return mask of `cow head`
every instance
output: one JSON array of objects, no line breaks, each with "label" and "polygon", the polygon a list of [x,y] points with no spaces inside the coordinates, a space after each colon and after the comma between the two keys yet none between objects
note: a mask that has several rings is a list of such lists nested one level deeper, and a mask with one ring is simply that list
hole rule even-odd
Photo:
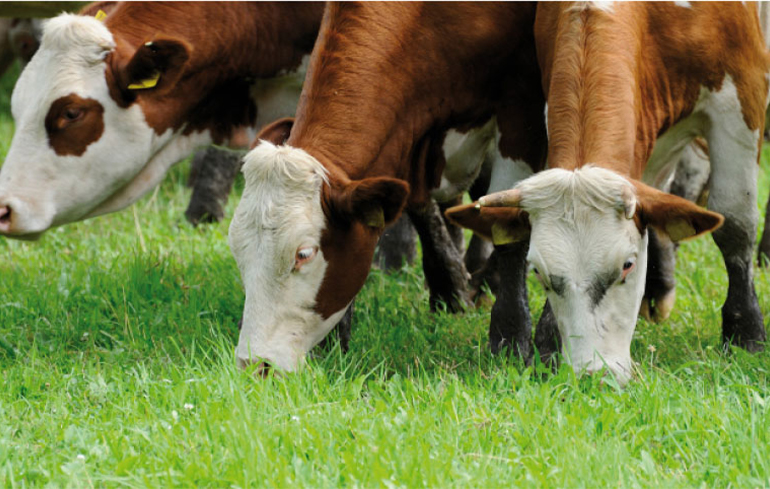
[{"label": "cow head", "polygon": [[647,226],[653,226],[676,241],[697,236],[720,227],[723,220],[721,215],[705,210],[684,199],[658,191],[637,181],[630,181],[609,170],[589,166],[573,171],[554,169],[542,172],[521,182],[515,189],[483,197],[479,203],[451,208],[447,214],[451,219],[500,245],[530,238],[528,262],[544,288],[557,320],[565,357],[577,371],[595,372],[607,367],[623,385],[631,378],[630,345],[644,291],[647,262]]},{"label": "cow head", "polygon": [[307,352],[325,336],[339,320],[365,281],[377,241],[384,227],[399,217],[410,188],[404,181],[382,177],[351,181],[337,169],[329,169],[303,150],[264,141],[245,156],[244,164],[245,189],[232,221],[229,236],[230,246],[239,268],[246,294],[242,325],[236,355],[241,367],[259,360],[292,372],[297,367]]},{"label": "cow head", "polygon": [[[169,90],[178,78],[187,59],[189,47],[180,41],[159,38],[135,49],[116,41],[103,23],[91,17],[63,14],[46,23],[40,48],[20,76],[12,96],[12,111],[17,128],[0,174],[0,234],[17,237],[36,237],[51,227],[95,215],[112,198],[131,187],[132,196],[121,203],[124,208],[155,185],[167,167],[157,176],[158,169],[150,163],[172,138],[171,129],[159,135],[148,124],[140,104],[133,103],[141,90],[148,92]],[[184,155],[175,155],[174,162]]]}]

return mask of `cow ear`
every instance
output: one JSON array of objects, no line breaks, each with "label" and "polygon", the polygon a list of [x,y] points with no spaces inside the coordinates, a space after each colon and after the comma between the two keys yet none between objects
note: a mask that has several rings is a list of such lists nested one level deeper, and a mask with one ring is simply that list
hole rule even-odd
[{"label": "cow ear", "polygon": [[275,145],[282,145],[289,137],[294,121],[294,117],[287,117],[273,122],[264,127],[260,132],[252,145],[252,149],[262,140],[268,141]]},{"label": "cow ear", "polygon": [[372,228],[382,229],[396,220],[400,215],[405,205],[410,189],[408,183],[398,179],[383,177],[374,177],[350,182],[341,189],[331,190],[328,197],[330,211],[336,218],[348,221],[356,220]]},{"label": "cow ear", "polygon": [[471,230],[481,237],[491,241],[496,245],[502,245],[519,242],[528,239],[531,230],[527,212],[517,207],[481,207],[475,203],[451,207],[444,213],[450,221],[460,226]]},{"label": "cow ear", "polygon": [[636,212],[642,223],[653,226],[668,235],[675,242],[695,237],[719,229],[725,218],[720,214],[705,209],[683,198],[663,192],[636,181],[634,181],[638,203]]},{"label": "cow ear", "polygon": [[181,78],[185,65],[189,59],[192,48],[187,42],[179,40],[166,38],[157,38],[140,46],[126,65],[118,72],[117,77],[121,90],[132,92],[137,92],[145,90],[151,90],[155,92],[165,93],[171,90]]}]

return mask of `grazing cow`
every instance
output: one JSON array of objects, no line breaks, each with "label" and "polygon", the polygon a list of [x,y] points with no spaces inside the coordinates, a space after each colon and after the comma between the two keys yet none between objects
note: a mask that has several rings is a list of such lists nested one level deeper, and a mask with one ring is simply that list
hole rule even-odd
[{"label": "grazing cow", "polygon": [[439,185],[444,166],[443,145],[447,129],[481,127],[493,116],[499,128],[498,149],[510,166],[542,168],[545,152],[544,104],[532,37],[535,6],[530,3],[328,3],[293,125],[287,140],[288,122],[283,120],[261,131],[264,141],[245,157],[243,172],[247,183],[230,228],[230,245],[241,272],[246,295],[242,327],[236,353],[240,365],[265,361],[288,371],[296,368],[308,350],[326,334],[363,285],[369,269],[374,248],[384,226],[396,219],[406,205],[411,217],[433,218],[429,192]]},{"label": "grazing cow", "polygon": [[[322,3],[126,3],[110,5],[106,19],[65,14],[46,22],[40,49],[20,77],[12,97],[12,109],[17,128],[0,175],[0,234],[33,240],[51,227],[122,209],[137,200],[160,181],[168,169],[198,146],[225,142],[237,126],[258,126],[293,112],[303,76],[299,67],[314,43],[323,10]],[[262,80],[293,73],[296,79],[280,87]]]},{"label": "grazing cow", "polygon": [[757,163],[767,101],[770,64],[757,20],[756,7],[738,4],[619,3],[609,4],[539,4],[535,27],[537,49],[548,105],[548,160],[550,169],[523,181],[512,190],[483,197],[478,203],[451,209],[449,217],[502,243],[529,239],[528,260],[544,287],[559,329],[563,352],[577,370],[596,371],[606,365],[623,384],[631,377],[630,345],[643,292],[647,255],[648,227],[652,226],[676,241],[717,229],[723,217],[645,184],[666,181],[685,145],[698,135],[709,141],[713,177],[707,206],[724,215],[724,225],[712,234],[725,259],[729,280],[728,296],[722,309],[724,342],[737,344],[751,351],[760,350],[766,336],[752,280],[752,247],[756,234],[756,189]]}]

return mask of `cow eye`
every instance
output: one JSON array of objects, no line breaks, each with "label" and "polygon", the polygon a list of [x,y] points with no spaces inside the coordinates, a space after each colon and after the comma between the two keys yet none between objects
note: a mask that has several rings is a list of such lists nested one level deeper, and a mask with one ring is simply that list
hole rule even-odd
[{"label": "cow eye", "polygon": [[316,255],[318,250],[318,246],[302,246],[297,249],[295,256],[294,270],[297,271],[306,263],[312,260]]},{"label": "cow eye", "polygon": [[83,113],[82,109],[74,107],[70,107],[64,110],[63,115],[64,119],[70,122],[76,121],[81,117]]},{"label": "cow eye", "polygon": [[626,277],[634,270],[635,266],[635,260],[633,259],[629,259],[625,261],[623,265],[621,279],[621,283],[625,283]]}]

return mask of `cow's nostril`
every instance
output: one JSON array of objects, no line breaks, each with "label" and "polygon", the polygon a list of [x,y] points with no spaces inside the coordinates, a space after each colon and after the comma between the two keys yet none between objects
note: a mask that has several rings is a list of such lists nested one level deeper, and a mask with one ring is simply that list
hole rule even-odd
[{"label": "cow's nostril", "polygon": [[238,363],[239,367],[246,369],[251,371],[255,377],[266,378],[269,374],[271,370],[271,366],[268,362],[260,360],[246,360],[239,358]]},{"label": "cow's nostril", "polygon": [[255,370],[254,371],[254,375],[260,377],[265,378],[269,375],[271,368],[270,364],[264,361],[262,361],[257,365]]},{"label": "cow's nostril", "polygon": [[12,210],[10,206],[6,205],[0,207],[0,231],[8,231],[10,228],[12,216]]}]

